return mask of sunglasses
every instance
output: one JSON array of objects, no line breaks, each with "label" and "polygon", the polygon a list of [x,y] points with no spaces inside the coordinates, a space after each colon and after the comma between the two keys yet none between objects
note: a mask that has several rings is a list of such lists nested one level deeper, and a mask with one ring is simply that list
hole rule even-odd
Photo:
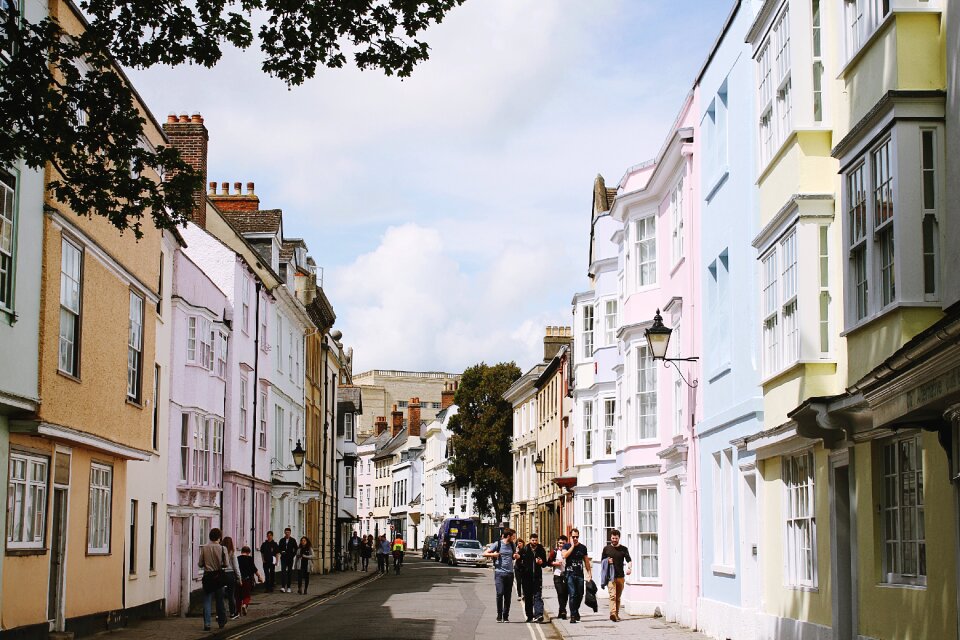
[{"label": "sunglasses", "polygon": [[579,539],[579,536],[574,535],[570,537],[573,539]]}]

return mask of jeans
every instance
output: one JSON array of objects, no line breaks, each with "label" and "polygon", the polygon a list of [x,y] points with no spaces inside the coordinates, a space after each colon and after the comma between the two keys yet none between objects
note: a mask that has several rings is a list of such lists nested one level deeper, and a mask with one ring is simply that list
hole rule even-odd
[{"label": "jeans", "polygon": [[507,572],[495,571],[494,576],[497,600],[497,608],[498,618],[508,619],[509,613],[512,596],[512,591],[514,576],[512,572]]},{"label": "jeans", "polygon": [[538,581],[532,578],[527,578],[524,582],[523,586],[525,610],[526,616],[529,619],[543,616],[544,608],[542,597],[542,581]]},{"label": "jeans", "polygon": [[294,558],[292,557],[288,558],[281,556],[281,588],[290,589],[292,583],[293,565]]},{"label": "jeans", "polygon": [[211,624],[211,610],[215,598],[217,621],[219,626],[222,627],[226,624],[226,616],[224,600],[224,592],[223,588],[219,588],[211,592],[204,593],[203,614],[205,628],[210,628]]},{"label": "jeans", "polygon": [[309,584],[309,562],[303,562],[299,570],[297,579],[298,583],[298,594],[301,590],[302,585],[302,592],[306,594]]},{"label": "jeans", "polygon": [[370,559],[368,555],[365,555],[361,557],[362,569],[365,573],[368,569],[369,561]]},{"label": "jeans", "polygon": [[567,573],[567,584],[569,603],[570,619],[580,619],[579,608],[583,600],[585,580],[583,576],[579,576],[572,573]]},{"label": "jeans", "polygon": [[607,586],[610,604],[610,616],[619,617],[620,604],[622,593],[624,589],[625,578],[616,578],[609,582]]},{"label": "jeans", "polygon": [[523,591],[525,586],[523,578],[521,573],[515,569],[515,581],[517,592],[518,599],[519,598],[523,597]]},{"label": "jeans", "polygon": [[360,550],[351,550],[351,558],[353,566],[353,570],[360,570]]},{"label": "jeans", "polygon": [[264,586],[268,592],[273,592],[275,585],[275,566],[274,562],[275,558],[272,556],[262,556],[262,562],[264,574]]},{"label": "jeans", "polygon": [[554,575],[553,580],[559,603],[559,615],[564,616],[565,617],[568,603],[568,591],[566,577],[562,575],[558,576]]},{"label": "jeans", "polygon": [[229,612],[231,617],[237,613],[236,602],[236,595],[239,589],[236,573],[229,571],[225,573],[227,581],[227,584],[224,590],[224,596],[227,600]]},{"label": "jeans", "polygon": [[387,558],[389,557],[381,553],[377,553],[378,572],[382,573],[386,572],[387,568]]}]

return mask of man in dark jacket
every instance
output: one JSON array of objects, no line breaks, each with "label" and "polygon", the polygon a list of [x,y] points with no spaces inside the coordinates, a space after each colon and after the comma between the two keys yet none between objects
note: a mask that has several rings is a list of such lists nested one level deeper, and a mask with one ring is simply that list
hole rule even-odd
[{"label": "man in dark jacket", "polygon": [[274,535],[272,531],[268,531],[266,540],[261,544],[260,549],[264,574],[264,586],[268,592],[273,592],[275,584],[275,568],[279,552],[279,547],[277,543],[274,539]]},{"label": "man in dark jacket", "polygon": [[542,586],[542,567],[547,564],[547,557],[545,549],[539,544],[538,534],[532,533],[527,545],[520,554],[520,563],[523,568],[521,575],[524,582],[523,587],[526,621],[540,623],[544,621],[543,613]]},{"label": "man in dark jacket", "polygon": [[281,570],[281,586],[283,592],[291,593],[291,587],[294,561],[298,547],[298,541],[291,536],[291,530],[288,526],[284,532],[284,536],[279,542],[279,547]]}]

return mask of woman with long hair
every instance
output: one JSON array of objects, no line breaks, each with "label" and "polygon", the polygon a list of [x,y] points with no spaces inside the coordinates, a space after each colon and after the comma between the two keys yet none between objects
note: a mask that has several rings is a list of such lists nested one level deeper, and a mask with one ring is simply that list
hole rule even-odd
[{"label": "woman with long hair", "polygon": [[309,586],[309,575],[310,563],[314,557],[311,542],[305,535],[300,540],[296,555],[296,559],[298,570],[298,594],[306,594]]},{"label": "woman with long hair", "polygon": [[234,543],[232,537],[223,537],[222,544],[226,551],[226,566],[225,570],[226,580],[226,597],[230,612],[230,619],[235,619],[239,617],[239,609],[237,605],[237,595],[239,591],[240,571],[236,557]]},{"label": "woman with long hair", "polygon": [[[521,563],[517,562],[514,564],[515,579],[518,597],[518,601],[523,601],[522,585],[523,581],[522,576],[523,571]],[[522,553],[524,546],[524,541],[518,538],[516,551],[518,554]]]},{"label": "woman with long hair", "polygon": [[249,546],[244,546],[241,550],[241,555],[237,558],[241,579],[241,585],[237,597],[237,608],[241,615],[246,615],[248,606],[251,600],[251,596],[254,585],[254,581],[262,582],[263,578],[257,569]]},{"label": "woman with long hair", "polygon": [[367,573],[369,562],[373,553],[373,535],[363,537],[361,544],[360,552],[362,565],[362,570]]}]

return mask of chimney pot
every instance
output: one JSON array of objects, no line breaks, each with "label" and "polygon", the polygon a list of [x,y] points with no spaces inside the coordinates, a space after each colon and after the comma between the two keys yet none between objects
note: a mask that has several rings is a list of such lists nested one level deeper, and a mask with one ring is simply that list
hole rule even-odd
[{"label": "chimney pot", "polygon": [[242,183],[240,182],[234,182],[234,187],[235,195],[242,195]]},{"label": "chimney pot", "polygon": [[230,189],[230,187],[229,182],[222,182],[221,187],[223,196],[224,195],[229,195]]},{"label": "chimney pot", "polygon": [[181,114],[179,117],[179,122],[182,123],[188,123],[190,122],[190,118],[189,116],[185,114]]},{"label": "chimney pot", "polygon": [[167,123],[174,123],[178,122],[178,119],[176,114],[170,113],[167,117]]},{"label": "chimney pot", "polygon": [[254,195],[255,192],[254,187],[255,186],[254,182],[247,182],[247,194],[250,195]]},{"label": "chimney pot", "polygon": [[209,194],[212,195],[216,195],[217,191],[217,184],[215,181],[211,181],[210,183],[209,181]]},{"label": "chimney pot", "polygon": [[203,124],[204,121],[202,115],[199,113],[194,113],[191,117],[191,122],[197,124]]}]

